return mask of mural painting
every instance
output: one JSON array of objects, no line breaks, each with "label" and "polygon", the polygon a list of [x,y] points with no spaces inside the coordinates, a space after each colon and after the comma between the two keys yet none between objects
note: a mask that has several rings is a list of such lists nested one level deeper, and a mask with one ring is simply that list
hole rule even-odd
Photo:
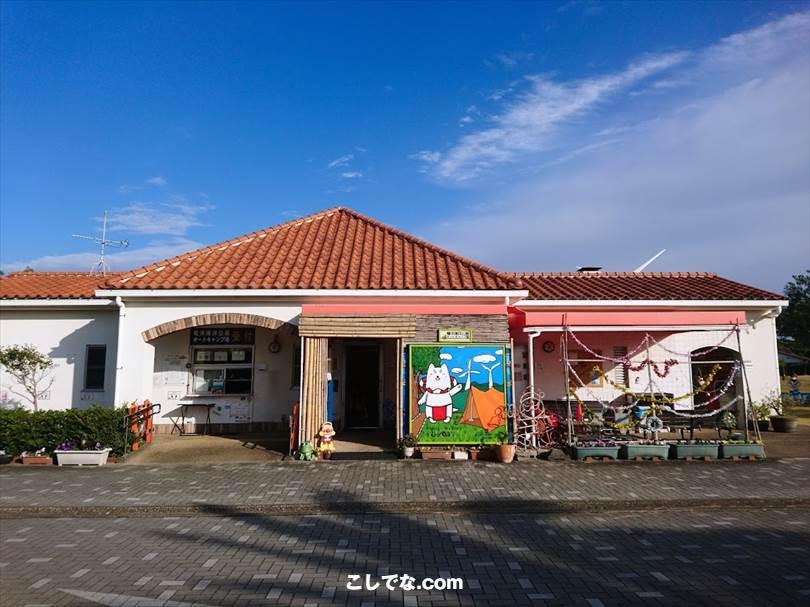
[{"label": "mural painting", "polygon": [[410,434],[417,435],[419,444],[446,444],[451,445],[474,444],[497,444],[507,433],[507,397],[510,379],[507,355],[507,346],[483,344],[423,344],[409,346],[409,370]]}]

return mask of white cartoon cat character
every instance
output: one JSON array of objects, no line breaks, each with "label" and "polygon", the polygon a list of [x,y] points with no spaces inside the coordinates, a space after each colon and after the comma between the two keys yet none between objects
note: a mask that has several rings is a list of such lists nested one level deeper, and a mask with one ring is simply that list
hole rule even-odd
[{"label": "white cartoon cat character", "polygon": [[450,375],[447,365],[443,364],[439,367],[430,364],[426,375],[420,379],[420,387],[424,392],[417,403],[425,405],[425,413],[427,418],[431,423],[442,422],[449,423],[453,415],[452,396],[461,391],[462,387],[455,378]]}]

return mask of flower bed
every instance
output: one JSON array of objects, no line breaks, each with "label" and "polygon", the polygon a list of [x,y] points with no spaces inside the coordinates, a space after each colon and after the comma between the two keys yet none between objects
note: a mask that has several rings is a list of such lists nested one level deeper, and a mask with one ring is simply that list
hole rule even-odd
[{"label": "flower bed", "polygon": [[688,441],[680,442],[672,444],[671,451],[672,459],[684,459],[688,460],[695,459],[717,459],[719,451],[719,443],[708,441]]},{"label": "flower bed", "polygon": [[11,409],[0,409],[0,449],[4,449],[7,454],[16,456],[25,451],[30,452],[44,447],[48,453],[57,448],[60,444],[67,440],[100,442],[111,449],[112,454],[123,455],[125,440],[129,441],[128,448],[134,440],[134,435],[128,431],[126,438],[124,432],[126,413],[125,408],[111,409],[94,406],[87,409],[32,412],[21,408]]},{"label": "flower bed", "polygon": [[765,459],[764,445],[760,443],[743,443],[723,443],[720,447],[720,456],[725,459],[749,458],[761,459]]},{"label": "flower bed", "polygon": [[111,450],[103,447],[98,441],[93,444],[86,444],[83,440],[81,443],[74,441],[65,441],[54,451],[59,466],[68,465],[85,466],[83,465],[102,466],[106,464]]},{"label": "flower bed", "polygon": [[610,459],[614,460],[618,459],[620,447],[618,444],[612,441],[590,441],[577,444],[575,448],[575,455],[577,460],[582,461],[590,461],[597,458],[601,460]]},{"label": "flower bed", "polygon": [[624,459],[650,459],[654,460],[659,459],[664,460],[668,459],[670,449],[670,445],[661,441],[656,442],[652,441],[648,442],[629,443],[622,446],[621,452]]}]

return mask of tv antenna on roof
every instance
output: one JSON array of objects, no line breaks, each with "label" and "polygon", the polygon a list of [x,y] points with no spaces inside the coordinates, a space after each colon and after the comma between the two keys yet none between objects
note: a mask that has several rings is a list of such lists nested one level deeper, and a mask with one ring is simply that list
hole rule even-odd
[{"label": "tv antenna on roof", "polygon": [[641,273],[652,263],[659,257],[666,252],[666,249],[662,249],[656,254],[648,260],[634,270],[633,273]]},{"label": "tv antenna on roof", "polygon": [[105,209],[103,220],[102,234],[101,237],[95,236],[89,236],[74,234],[72,236],[77,238],[89,240],[93,241],[100,245],[100,254],[98,259],[95,264],[91,267],[90,274],[98,273],[105,275],[109,270],[109,266],[106,262],[105,255],[105,250],[107,246],[121,248],[126,248],[130,243],[126,240],[114,240],[106,238],[107,224],[107,212]]}]

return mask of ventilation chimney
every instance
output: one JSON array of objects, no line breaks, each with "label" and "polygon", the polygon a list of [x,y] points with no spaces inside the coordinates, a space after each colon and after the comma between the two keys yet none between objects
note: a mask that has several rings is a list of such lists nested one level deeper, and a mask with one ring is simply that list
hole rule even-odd
[{"label": "ventilation chimney", "polygon": [[582,273],[591,274],[600,272],[603,268],[600,266],[581,266],[576,269],[576,273]]}]

